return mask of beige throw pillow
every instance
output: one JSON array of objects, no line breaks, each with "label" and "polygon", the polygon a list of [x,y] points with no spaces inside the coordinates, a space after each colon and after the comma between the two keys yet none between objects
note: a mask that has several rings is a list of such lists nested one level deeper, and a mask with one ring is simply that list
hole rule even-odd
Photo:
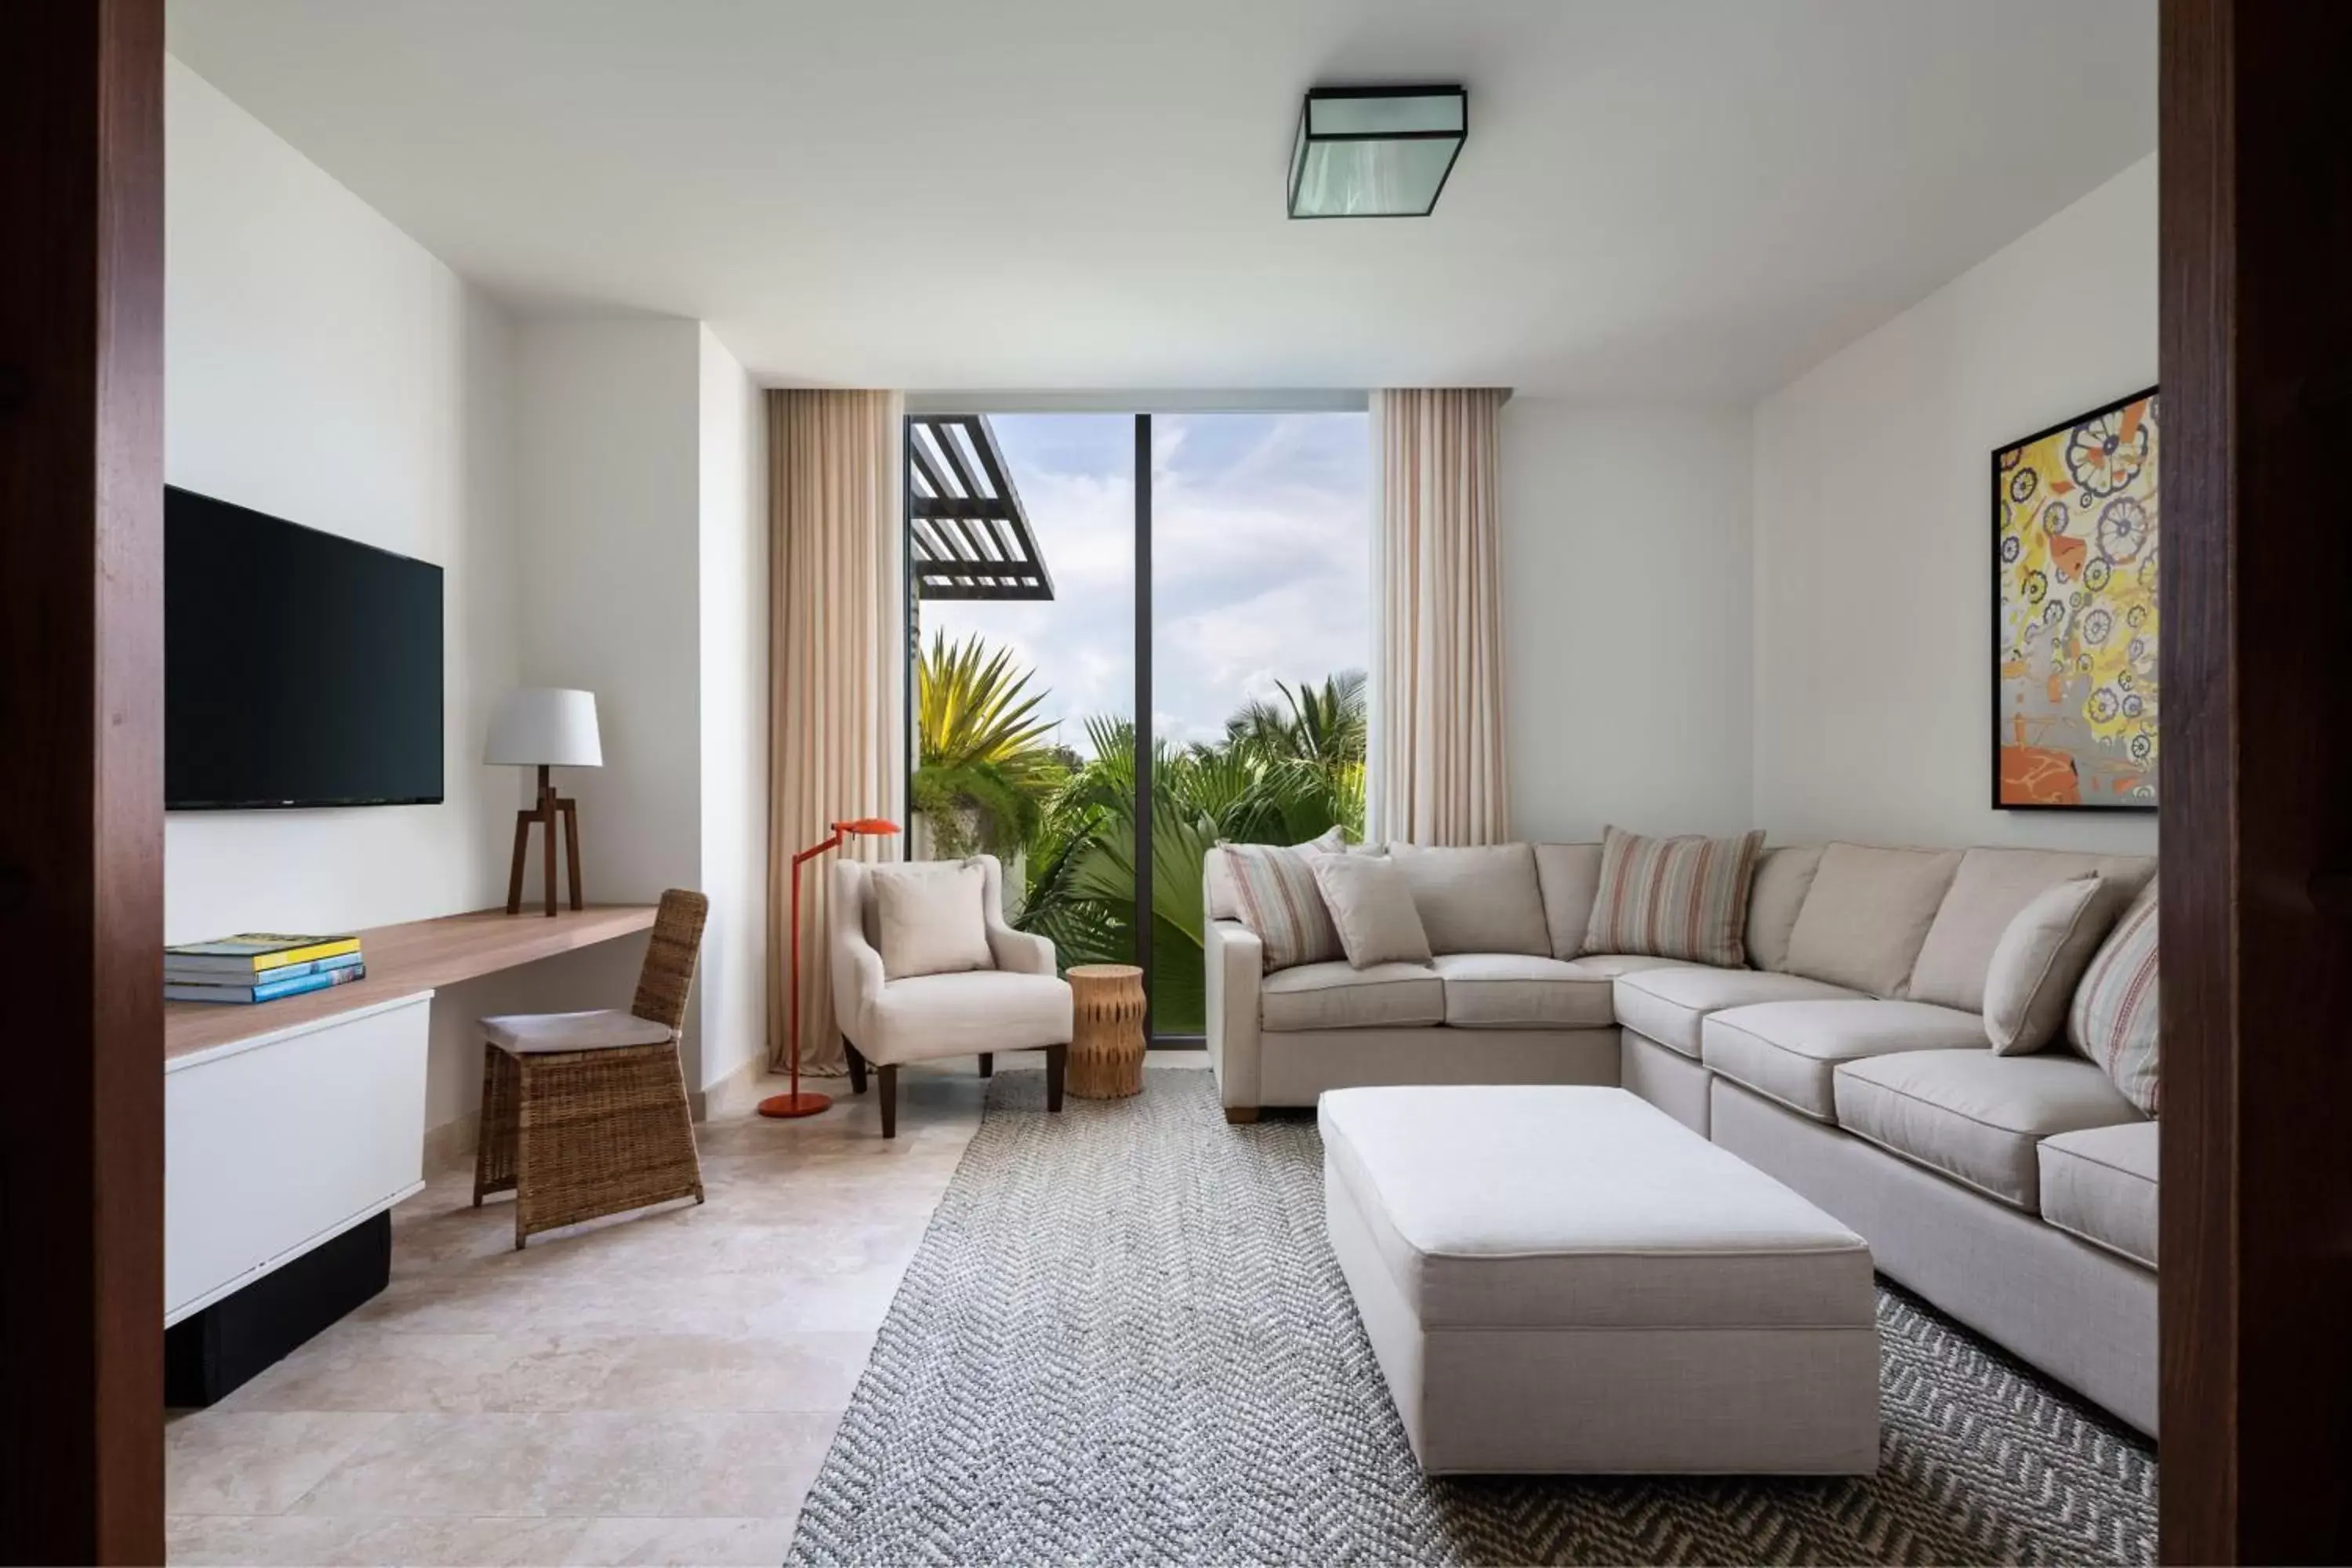
[{"label": "beige throw pillow", "polygon": [[1414,903],[1412,889],[1396,865],[1386,858],[1325,854],[1310,858],[1313,875],[1351,968],[1361,969],[1385,963],[1427,963],[1433,959],[1429,941]]},{"label": "beige throw pillow", "polygon": [[2036,896],[2011,921],[1995,946],[1984,984],[1984,1026],[1994,1053],[2018,1056],[2041,1050],[2060,1034],[2076,985],[2107,931],[2113,905],[2104,879],[2088,873],[2054,884]]},{"label": "beige throw pillow", "polygon": [[983,907],[985,871],[977,859],[956,862],[920,862],[877,866],[870,871],[869,892],[876,906],[877,943],[887,980],[993,968],[993,957],[987,941]]},{"label": "beige throw pillow", "polygon": [[1523,842],[1475,847],[1424,847],[1394,842],[1388,852],[1409,886],[1432,950],[1438,953],[1511,953],[1549,957],[1552,949],[1532,845]]}]

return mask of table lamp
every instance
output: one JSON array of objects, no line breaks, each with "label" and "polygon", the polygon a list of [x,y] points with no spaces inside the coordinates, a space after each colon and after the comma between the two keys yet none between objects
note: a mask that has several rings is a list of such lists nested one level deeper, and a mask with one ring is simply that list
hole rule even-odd
[{"label": "table lamp", "polygon": [[557,821],[563,823],[570,886],[570,907],[576,911],[583,907],[576,801],[557,795],[550,777],[551,766],[601,766],[602,759],[594,696],[591,691],[558,689],[518,689],[503,698],[490,726],[483,757],[485,764],[536,766],[538,784],[535,805],[517,813],[506,912],[519,914],[530,829],[534,825],[544,827],[544,915],[557,914]]},{"label": "table lamp", "polygon": [[781,1119],[805,1117],[824,1111],[833,1102],[828,1095],[800,1090],[800,871],[805,862],[841,845],[845,836],[889,836],[900,831],[897,824],[887,819],[870,817],[834,822],[829,837],[795,855],[791,867],[791,963],[788,999],[788,1027],[790,1087],[788,1092],[761,1100],[757,1108],[761,1116]]}]

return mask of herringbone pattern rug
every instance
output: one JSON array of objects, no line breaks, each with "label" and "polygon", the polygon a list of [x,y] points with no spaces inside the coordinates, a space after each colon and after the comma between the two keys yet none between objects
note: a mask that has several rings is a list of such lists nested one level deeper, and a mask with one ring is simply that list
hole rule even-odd
[{"label": "herringbone pattern rug", "polygon": [[2157,1466],[2147,1447],[1898,1290],[1882,1291],[1884,1458],[1871,1480],[1430,1479],[1420,1475],[1322,1231],[1320,1144],[1309,1119],[1227,1127],[1205,1071],[1152,1071],[1143,1097],[1044,1113],[1041,1073],[1000,1074],[984,1119],[905,1279],[802,1516],[793,1563],[1804,1563],[2145,1562],[2152,1559]]}]

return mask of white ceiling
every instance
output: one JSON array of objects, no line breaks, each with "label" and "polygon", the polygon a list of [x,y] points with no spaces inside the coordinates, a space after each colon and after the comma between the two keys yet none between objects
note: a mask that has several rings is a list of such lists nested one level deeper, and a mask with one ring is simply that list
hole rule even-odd
[{"label": "white ceiling", "polygon": [[[1787,380],[2143,156],[2156,146],[2155,0],[173,0],[169,44],[177,56],[456,268],[527,311],[650,311],[703,318],[762,380],[935,389],[1255,388],[1486,383],[1584,398],[1751,397]],[[1469,142],[1433,219],[1294,224],[1283,216],[1284,175],[1301,92],[1311,84],[1460,79],[1472,89]]]}]

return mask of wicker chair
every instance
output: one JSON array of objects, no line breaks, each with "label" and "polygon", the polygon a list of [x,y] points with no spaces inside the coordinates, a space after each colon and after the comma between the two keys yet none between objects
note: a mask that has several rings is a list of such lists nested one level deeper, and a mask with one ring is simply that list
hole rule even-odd
[{"label": "wicker chair", "polygon": [[520,1250],[531,1234],[678,1198],[705,1198],[677,1043],[709,906],[702,893],[672,889],[663,894],[631,1009],[489,1017],[480,1021],[487,1041],[474,1205],[496,1191],[516,1191],[515,1247]]}]

